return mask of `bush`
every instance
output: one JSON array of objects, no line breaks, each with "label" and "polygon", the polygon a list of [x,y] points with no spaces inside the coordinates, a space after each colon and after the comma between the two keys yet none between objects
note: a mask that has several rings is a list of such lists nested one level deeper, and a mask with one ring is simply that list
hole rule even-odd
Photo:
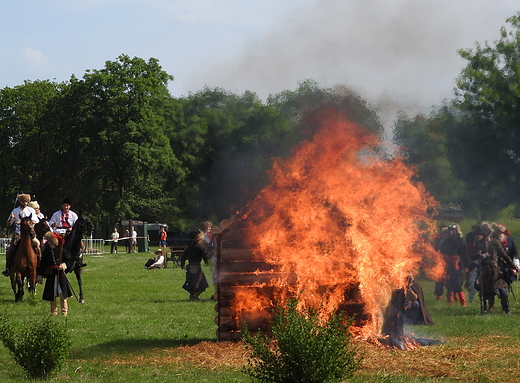
[{"label": "bush", "polygon": [[16,331],[7,315],[3,315],[0,319],[0,339],[6,348],[7,347],[14,359],[27,373],[31,378],[40,379],[46,379],[59,370],[63,365],[70,346],[70,338],[66,330],[65,325],[49,317],[41,319],[34,319],[24,322],[22,331]]},{"label": "bush", "polygon": [[249,365],[243,372],[255,381],[266,383],[332,383],[339,382],[351,376],[361,366],[362,358],[357,355],[357,349],[350,344],[351,336],[348,331],[353,320],[339,314],[333,315],[326,323],[320,323],[318,310],[306,309],[301,312],[297,309],[298,299],[288,301],[286,306],[277,308],[274,313],[272,321],[272,340],[267,336],[260,333],[253,337],[246,328],[243,332],[243,337],[247,348],[250,352]]}]

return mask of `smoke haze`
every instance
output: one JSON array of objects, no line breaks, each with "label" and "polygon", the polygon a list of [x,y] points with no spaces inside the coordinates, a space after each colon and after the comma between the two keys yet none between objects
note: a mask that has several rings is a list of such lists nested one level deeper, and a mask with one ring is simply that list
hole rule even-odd
[{"label": "smoke haze", "polygon": [[239,93],[250,89],[263,99],[286,89],[295,90],[298,83],[306,79],[315,79],[323,88],[342,84],[357,92],[382,111],[382,121],[386,120],[402,109],[410,113],[428,113],[431,107],[451,98],[456,79],[465,63],[457,54],[457,49],[474,48],[476,43],[492,42],[499,37],[499,30],[516,11],[512,1],[488,1],[484,0],[440,1],[395,0],[390,2],[374,0],[356,1],[325,0],[301,2],[310,6],[295,10],[268,33],[249,40],[240,55],[194,71],[198,75],[190,79],[192,89],[200,89],[205,85],[224,88]]}]

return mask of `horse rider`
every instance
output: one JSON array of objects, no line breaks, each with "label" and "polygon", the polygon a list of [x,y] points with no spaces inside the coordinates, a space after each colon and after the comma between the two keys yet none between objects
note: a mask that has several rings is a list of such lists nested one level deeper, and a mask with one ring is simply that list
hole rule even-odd
[{"label": "horse rider", "polygon": [[[12,264],[17,247],[18,248],[20,233],[20,222],[21,218],[30,217],[35,224],[39,222],[39,219],[36,212],[33,208],[28,206],[31,199],[30,194],[20,194],[16,197],[19,204],[20,205],[12,210],[7,221],[7,226],[11,227],[14,223],[15,227],[14,234],[12,238],[11,243],[6,253],[6,269],[1,273],[5,276],[9,276],[9,270]],[[39,260],[41,256],[40,244],[37,238],[35,236],[32,240],[32,244],[35,250]]]},{"label": "horse rider", "polygon": [[53,231],[59,234],[65,238],[68,233],[69,235],[77,219],[78,219],[78,215],[70,209],[72,204],[70,198],[64,198],[61,203],[61,209],[55,212],[52,216],[48,222]]},{"label": "horse rider", "polygon": [[41,212],[40,207],[37,201],[30,201],[28,204],[28,206],[34,209],[38,218],[41,220],[45,218],[44,214],[42,213]]},{"label": "horse rider", "polygon": [[[70,210],[72,203],[69,198],[64,198],[61,202],[61,209],[57,211],[53,214],[48,222],[49,225],[53,231],[63,237],[64,240],[66,240],[70,234],[72,230],[74,225],[78,219],[78,215],[74,211]],[[81,262],[81,267],[85,267],[87,263]]]}]

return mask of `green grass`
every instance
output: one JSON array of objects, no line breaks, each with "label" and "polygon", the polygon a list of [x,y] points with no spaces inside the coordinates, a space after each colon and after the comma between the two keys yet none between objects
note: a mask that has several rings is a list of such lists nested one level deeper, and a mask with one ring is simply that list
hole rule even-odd
[{"label": "green grass", "polygon": [[[168,268],[163,270],[142,270],[144,263],[152,254],[137,253],[98,256],[86,255],[87,267],[84,271],[85,304],[79,304],[71,297],[68,317],[55,317],[59,321],[65,321],[72,337],[72,347],[64,368],[52,382],[247,382],[248,378],[235,366],[229,366],[225,361],[207,366],[185,359],[179,350],[206,342],[216,342],[215,302],[209,299],[213,292],[211,288],[201,295],[202,301],[192,303],[183,289],[184,272],[170,263]],[[363,367],[351,382],[520,382],[519,354],[520,350],[520,304],[511,297],[512,315],[508,316],[501,314],[499,309],[485,316],[479,315],[478,300],[464,308],[435,301],[433,293],[433,281],[421,281],[435,325],[406,328],[418,336],[442,339],[444,344],[405,352],[366,346],[367,357]],[[37,299],[31,301],[27,294],[23,302],[15,304],[8,278],[0,277],[0,310],[11,314],[15,323],[49,314],[49,303],[40,301],[42,287],[38,286]],[[0,382],[26,382],[24,371],[13,361],[6,348],[0,345]],[[73,275],[69,276],[77,294],[77,285]],[[435,373],[433,366],[438,364],[441,373]],[[204,265],[206,276],[210,278],[209,268]]]}]

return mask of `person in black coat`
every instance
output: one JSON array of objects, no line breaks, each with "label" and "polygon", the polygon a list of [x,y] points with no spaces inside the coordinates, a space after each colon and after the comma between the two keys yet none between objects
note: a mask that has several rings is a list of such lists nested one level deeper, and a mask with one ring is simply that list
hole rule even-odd
[{"label": "person in black coat", "polygon": [[415,281],[413,275],[409,275],[406,279],[407,285],[405,293],[405,309],[403,317],[404,321],[404,324],[413,325],[433,325],[434,323],[430,315],[425,302],[423,290],[421,285]]},{"label": "person in black coat", "polygon": [[[199,300],[199,295],[206,290],[209,286],[201,267],[201,263],[202,259],[208,265],[208,257],[206,253],[206,249],[203,243],[204,239],[204,233],[200,232],[192,241],[189,246],[185,249],[180,261],[180,266],[186,273],[186,280],[183,287],[189,294],[190,300]],[[186,260],[189,264],[185,267]]]},{"label": "person in black coat", "polygon": [[60,297],[61,313],[65,317],[68,313],[68,298],[72,296],[65,273],[68,268],[72,267],[74,262],[68,253],[62,251],[64,240],[60,235],[52,232],[48,232],[43,236],[47,241],[42,253],[42,257],[37,272],[37,282],[42,283],[44,277],[46,280],[42,299],[50,302],[51,313],[57,316],[57,310],[56,297]]}]

